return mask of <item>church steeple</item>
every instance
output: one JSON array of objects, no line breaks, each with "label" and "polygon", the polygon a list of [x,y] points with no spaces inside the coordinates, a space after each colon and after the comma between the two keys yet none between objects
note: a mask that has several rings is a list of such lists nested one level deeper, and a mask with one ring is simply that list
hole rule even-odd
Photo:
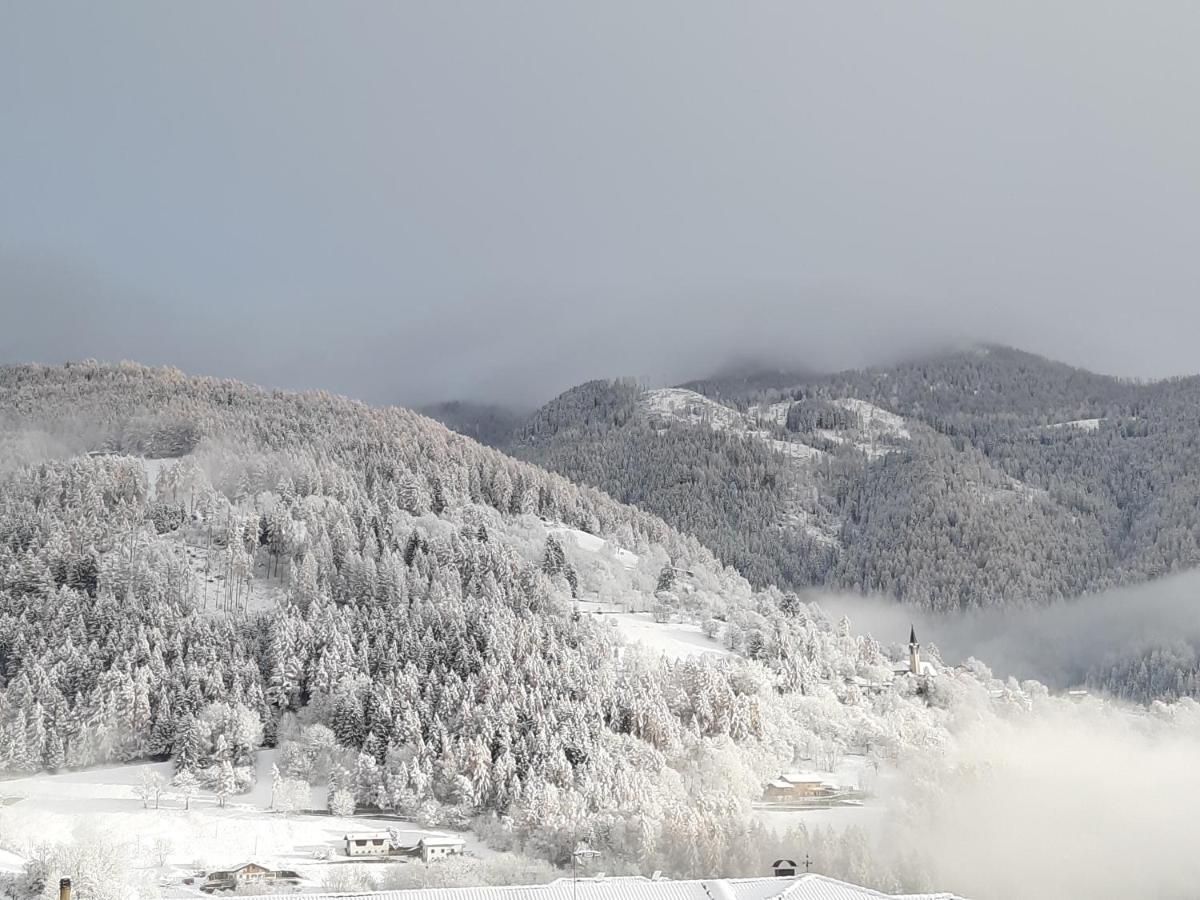
[{"label": "church steeple", "polygon": [[917,675],[921,675],[920,647],[915,635],[915,626],[910,625],[910,639],[909,643],[910,661],[910,673]]}]

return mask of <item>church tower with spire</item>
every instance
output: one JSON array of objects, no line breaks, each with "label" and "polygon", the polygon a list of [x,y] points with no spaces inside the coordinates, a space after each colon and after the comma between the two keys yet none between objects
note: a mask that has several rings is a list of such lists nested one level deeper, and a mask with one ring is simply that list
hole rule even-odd
[{"label": "church tower with spire", "polygon": [[920,645],[917,641],[915,634],[915,626],[910,625],[910,639],[909,644],[910,666],[909,670],[912,674],[921,675]]}]

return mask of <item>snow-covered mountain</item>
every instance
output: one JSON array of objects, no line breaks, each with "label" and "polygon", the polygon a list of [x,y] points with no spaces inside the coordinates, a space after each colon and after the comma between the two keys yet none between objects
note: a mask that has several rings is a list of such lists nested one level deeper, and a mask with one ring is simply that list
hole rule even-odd
[{"label": "snow-covered mountain", "polygon": [[646,390],[632,381],[590,382],[548,403],[498,446],[655,513],[702,541],[756,584],[819,585],[882,593],[935,610],[1035,605],[1151,578],[1200,562],[1200,482],[1194,467],[1200,410],[1200,379],[1135,384],[1073,368],[1005,347],[975,346],[901,365],[779,382],[779,375],[702,380],[684,387]]},{"label": "snow-covered mountain", "polygon": [[[754,587],[701,543],[649,513],[473,442],[407,410],[372,407],[320,393],[292,394],[134,365],[0,368],[0,765],[8,774],[170,758],[172,804],[242,805],[237,816],[275,816],[245,798],[269,797],[278,810],[302,808],[315,793],[343,818],[352,809],[472,834],[472,847],[562,865],[583,837],[604,855],[607,872],[760,875],[766,859],[803,849],[820,859],[822,871],[891,890],[945,887],[969,897],[1008,883],[994,837],[1016,829],[1010,809],[1046,800],[1029,864],[1052,865],[1099,897],[1128,895],[1131,882],[1112,875],[1095,891],[1087,854],[1064,854],[1041,832],[1078,833],[1086,844],[1110,849],[1114,834],[1098,817],[1074,817],[1077,801],[1110,785],[1106,766],[1125,767],[1130,809],[1155,851],[1182,855],[1186,829],[1169,827],[1171,799],[1196,787],[1192,766],[1200,721],[1194,702],[1127,711],[1101,701],[1051,696],[1040,684],[996,681],[981,662],[942,660],[934,647],[903,647],[906,634],[868,637],[776,585]],[[534,441],[568,415],[577,429],[635,420],[670,447],[681,432],[714,437],[677,445],[736,454],[747,478],[817,472],[832,463],[776,452],[767,440],[809,445],[827,430],[825,456],[887,467],[928,427],[850,402],[802,406],[791,429],[748,405],[719,429],[702,422],[663,428],[665,416],[692,412],[631,387],[576,397],[580,408],[547,409],[526,427]],[[0,848],[28,862],[8,885],[23,896],[69,872],[96,878],[95,860],[129,856],[105,837],[99,854],[20,842],[11,836],[71,832],[37,798],[71,787],[31,780],[0,805]],[[756,808],[766,786],[795,769],[853,776],[864,806],[818,811]],[[159,768],[145,764],[134,796],[126,777],[80,774],[78,784],[118,784],[102,800],[132,806],[91,818],[91,829],[148,835]],[[1063,896],[1064,879],[1044,876],[1025,896]],[[1150,883],[1160,896],[1175,896],[1179,864]],[[271,790],[253,782],[266,776],[260,746],[272,747]],[[869,438],[894,449],[876,456],[854,445]],[[1082,745],[1101,768],[1073,766]],[[126,870],[108,866],[105,877],[122,886]],[[205,826],[180,809],[182,828]]]},{"label": "snow-covered mountain", "polygon": [[456,828],[476,825],[495,844],[562,863],[586,826],[618,863],[676,871],[735,871],[763,782],[799,757],[870,749],[879,760],[898,760],[912,736],[933,747],[947,740],[945,711],[929,707],[916,680],[893,677],[903,652],[833,625],[820,611],[773,587],[757,591],[700,543],[645,512],[473,442],[407,410],[374,408],[324,394],[289,394],[157,369],[89,365],[0,369],[4,472],[0,487],[0,767],[15,773],[163,757],[222,797],[236,795],[252,779],[257,746],[277,744],[285,778],[310,779],[357,804]]}]

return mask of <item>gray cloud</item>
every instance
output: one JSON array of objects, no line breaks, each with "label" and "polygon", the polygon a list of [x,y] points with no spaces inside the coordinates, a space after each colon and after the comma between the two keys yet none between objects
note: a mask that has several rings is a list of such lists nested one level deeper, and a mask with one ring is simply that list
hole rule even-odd
[{"label": "gray cloud", "polygon": [[0,10],[0,289],[0,355],[5,361],[127,357],[277,385],[330,388],[376,401],[418,402],[456,396],[535,402],[585,378],[626,373],[661,382],[693,377],[747,353],[817,369],[855,365],[966,337],[1002,341],[1117,374],[1159,375],[1196,370],[1200,129],[1192,110],[1200,60],[1193,51],[1200,10],[1183,4],[1145,11],[1110,3],[897,6],[806,4],[313,4],[271,3],[179,6],[135,2],[61,10],[24,2]]}]

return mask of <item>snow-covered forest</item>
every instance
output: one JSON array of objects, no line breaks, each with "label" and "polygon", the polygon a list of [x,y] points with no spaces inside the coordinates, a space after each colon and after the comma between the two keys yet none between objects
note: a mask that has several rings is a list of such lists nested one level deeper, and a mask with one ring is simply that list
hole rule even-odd
[{"label": "snow-covered forest", "polygon": [[[698,539],[757,586],[836,589],[876,595],[940,614],[1037,608],[1163,577],[1200,563],[1200,461],[1196,457],[1200,379],[1137,382],[1099,375],[1008,348],[980,345],[907,363],[824,376],[781,373],[706,379],[663,392],[626,380],[588,382],[549,402],[499,441],[494,427],[473,431],[508,451],[649,511]],[[1196,646],[1149,646],[1087,675],[1090,684],[1141,700],[1196,694]],[[447,417],[458,428],[501,419],[476,413],[469,421]]]},{"label": "snow-covered forest", "polygon": [[[690,410],[665,416],[654,392],[628,380],[588,382],[560,396],[529,417],[497,446],[648,510],[702,541],[757,585],[823,586],[881,593],[937,611],[1034,605],[1154,578],[1200,562],[1199,483],[1196,478],[1196,411],[1200,406],[1200,379],[1187,378],[1141,383],[1103,376],[1003,347],[979,346],[910,363],[823,376],[795,374],[787,387],[766,378],[692,381]],[[469,432],[479,413],[468,422],[447,417]],[[475,432],[496,442],[495,427]]]},{"label": "snow-covered forest", "polygon": [[[740,857],[748,832],[747,805],[773,770],[828,744],[895,757],[903,747],[944,740],[942,720],[910,691],[869,699],[844,688],[843,676],[877,677],[891,665],[876,642],[835,627],[792,595],[756,591],[699,545],[653,517],[473,443],[403,409],[374,409],[328,396],[285,394],[132,366],[85,366],[9,368],[2,375],[6,470],[0,497],[0,723],[5,770],[23,772],[170,756],[182,778],[232,794],[245,787],[258,744],[280,744],[287,778],[324,779],[345,802],[460,827],[475,821],[499,844],[562,863],[582,832],[627,864],[673,871],[722,871]],[[746,660],[695,657],[674,662],[637,649],[617,655],[615,629],[574,609],[572,594],[643,599],[663,616],[692,620]],[[549,531],[547,522],[608,538],[626,554],[588,555]],[[663,579],[668,562],[687,575]]]},{"label": "snow-covered forest", "polygon": [[[473,828],[491,847],[562,865],[581,838],[605,853],[609,872],[757,873],[761,847],[820,849],[823,871],[883,887],[922,889],[951,870],[935,850],[905,838],[962,772],[962,746],[986,723],[1046,722],[1071,705],[1037,685],[998,681],[978,662],[955,668],[926,648],[938,678],[894,677],[905,635],[862,636],[789,591],[751,585],[697,542],[651,515],[466,439],[406,409],[370,407],[324,394],[290,394],[135,365],[10,368],[0,371],[4,471],[0,477],[0,767],[13,774],[149,759],[173,760],[172,792],[209,791],[221,804],[251,788],[259,746],[277,747],[279,800],[292,808],[315,787],[335,811],[380,810],[442,827]],[[752,810],[766,780],[795,763],[831,765],[849,752],[894,775],[890,824],[878,830],[768,829]],[[594,610],[616,603],[701,632],[724,652],[672,655],[625,643],[625,632]],[[1157,713],[1155,728],[1190,740],[1196,726],[1195,704]],[[1096,705],[1099,721],[1146,728]]]}]

